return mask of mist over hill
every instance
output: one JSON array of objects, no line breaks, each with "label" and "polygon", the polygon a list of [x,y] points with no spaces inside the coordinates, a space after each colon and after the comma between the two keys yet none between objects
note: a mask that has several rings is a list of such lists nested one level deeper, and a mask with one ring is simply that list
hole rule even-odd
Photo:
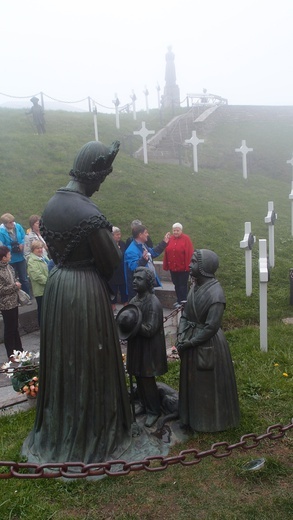
[{"label": "mist over hill", "polygon": [[[292,165],[285,163],[291,157],[292,125],[288,118],[278,120],[229,121],[221,119],[206,130],[202,128],[197,135],[206,141],[198,151],[199,172],[194,174],[191,161],[187,165],[150,162],[146,164],[132,155],[141,145],[141,138],[132,134],[139,129],[144,120],[148,129],[157,131],[172,119],[173,114],[160,114],[156,111],[150,111],[149,115],[138,113],[136,122],[130,113],[120,117],[120,130],[115,127],[115,116],[97,113],[99,139],[107,145],[117,139],[122,143],[112,172],[92,199],[111,222],[121,228],[123,239],[130,235],[130,222],[137,217],[146,224],[155,243],[159,242],[174,222],[182,222],[184,230],[191,238],[195,247],[213,249],[220,257],[219,279],[224,284],[227,300],[227,319],[229,323],[252,322],[258,321],[258,241],[253,248],[253,295],[248,299],[245,294],[245,264],[244,251],[240,249],[240,242],[243,238],[245,221],[251,222],[252,232],[257,238],[268,238],[268,227],[264,220],[268,210],[268,202],[272,200],[278,217],[275,226],[275,245],[276,265],[271,275],[269,302],[271,316],[290,316],[288,272],[292,266],[291,205],[288,195],[291,191]],[[22,110],[2,109],[0,111],[0,213],[9,212],[27,229],[29,215],[42,213],[44,206],[57,189],[67,184],[74,157],[81,146],[94,138],[93,114],[57,111],[46,111],[46,135],[36,135],[31,118]],[[243,180],[241,159],[234,149],[241,145],[241,136],[254,151],[248,161],[248,178]],[[257,154],[261,160],[253,161],[253,154]],[[192,160],[191,150],[187,149],[187,153]],[[203,167],[204,161],[211,166]]]}]

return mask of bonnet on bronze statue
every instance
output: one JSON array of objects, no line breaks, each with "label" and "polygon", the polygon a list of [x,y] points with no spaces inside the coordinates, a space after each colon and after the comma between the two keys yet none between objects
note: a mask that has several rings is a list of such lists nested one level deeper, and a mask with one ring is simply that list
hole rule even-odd
[{"label": "bonnet on bronze statue", "polygon": [[98,180],[102,183],[105,179],[107,175],[111,173],[113,168],[112,164],[119,150],[120,142],[118,141],[113,142],[111,146],[108,147],[98,141],[92,141],[85,144],[76,155],[73,165],[73,167],[69,174],[77,181],[83,183],[87,183],[94,182]]},{"label": "bonnet on bronze statue", "polygon": [[118,328],[118,335],[121,340],[126,340],[136,335],[139,329],[142,322],[142,314],[140,310],[137,306],[132,304],[128,304],[128,305],[122,308],[118,313],[116,317],[116,321]]},{"label": "bonnet on bronze statue", "polygon": [[196,249],[195,252],[196,255],[198,260],[198,266],[200,273],[204,276],[209,277],[213,277],[219,266],[219,259],[217,255],[217,254],[210,250],[204,249]]}]

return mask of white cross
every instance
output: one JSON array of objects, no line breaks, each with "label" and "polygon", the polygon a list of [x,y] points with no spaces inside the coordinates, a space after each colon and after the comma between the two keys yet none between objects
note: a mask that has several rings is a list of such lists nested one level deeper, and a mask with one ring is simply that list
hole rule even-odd
[{"label": "white cross", "polygon": [[146,86],[145,87],[144,93],[145,95],[146,109],[146,113],[149,114],[149,110],[148,101],[149,92]]},{"label": "white cross", "polygon": [[142,137],[143,143],[143,144],[144,163],[147,164],[148,164],[147,152],[147,143],[146,139],[148,135],[153,134],[155,134],[155,131],[148,130],[145,125],[145,123],[146,122],[142,121],[142,128],[138,131],[134,131],[133,134],[135,135],[139,135]]},{"label": "white cross", "polygon": [[186,144],[192,144],[193,148],[193,160],[194,172],[198,172],[198,163],[197,148],[198,144],[203,143],[204,143],[204,140],[203,139],[199,139],[196,134],[196,131],[192,131],[192,136],[190,139],[186,140],[185,141]]},{"label": "white cross", "polygon": [[293,152],[292,154],[292,158],[291,159],[286,161],[287,164],[291,164],[292,168],[292,179],[293,177]]},{"label": "white cross", "polygon": [[116,128],[119,129],[120,127],[119,112],[119,108],[118,108],[120,103],[118,97],[116,93],[115,94],[115,100],[114,98],[113,102],[115,106],[116,122]]},{"label": "white cross", "polygon": [[274,205],[273,201],[269,201],[268,204],[268,213],[264,220],[265,220],[265,223],[269,225],[269,257],[270,267],[274,267],[275,263],[274,256],[274,228],[275,220],[277,219],[277,215],[274,210]]},{"label": "white cross", "polygon": [[259,300],[260,320],[260,348],[262,351],[267,352],[267,290],[268,276],[267,253],[266,239],[260,239],[259,242],[259,282],[260,296]]},{"label": "white cross", "polygon": [[248,148],[246,144],[246,140],[242,140],[242,143],[240,148],[235,149],[236,152],[241,152],[242,154],[242,158],[243,174],[243,178],[246,179],[247,179],[247,160],[246,156],[248,152],[253,151],[253,148]]},{"label": "white cross", "polygon": [[133,114],[133,119],[136,120],[136,103],[135,103],[137,98],[136,97],[135,92],[134,94],[134,90],[132,90],[132,95],[130,96],[132,100]]},{"label": "white cross", "polygon": [[291,181],[291,193],[289,195],[289,200],[291,200],[291,234],[293,237],[293,181]]},{"label": "white cross", "polygon": [[252,247],[255,242],[255,238],[251,232],[251,222],[245,222],[245,232],[244,237],[242,241],[240,241],[240,248],[245,249],[245,258],[246,278],[246,295],[249,296],[252,294]]}]

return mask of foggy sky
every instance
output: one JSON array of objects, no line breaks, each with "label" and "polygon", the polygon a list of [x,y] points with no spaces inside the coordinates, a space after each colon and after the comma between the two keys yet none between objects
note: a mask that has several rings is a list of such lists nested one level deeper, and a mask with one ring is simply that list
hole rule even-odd
[{"label": "foggy sky", "polygon": [[[67,0],[26,0],[15,0],[10,2],[2,1],[0,8],[0,26],[1,70],[0,92],[19,97],[28,97],[41,91],[57,100],[74,101],[90,96],[107,109],[98,106],[98,110],[114,112],[113,98],[116,92],[122,105],[130,102],[133,89],[137,97],[137,110],[145,107],[145,86],[149,92],[149,108],[158,107],[156,85],[160,85],[162,95],[165,83],[165,55],[170,44],[175,55],[176,76],[182,102],[188,93],[199,93],[205,88],[210,92],[228,99],[229,104],[280,105],[293,105],[292,43],[293,37],[292,24],[293,0],[281,0],[273,3],[266,0],[211,0],[206,2],[194,0],[150,0],[144,3],[133,0],[103,2]],[[11,99],[0,95],[0,106]],[[87,102],[76,106],[87,109]]]}]

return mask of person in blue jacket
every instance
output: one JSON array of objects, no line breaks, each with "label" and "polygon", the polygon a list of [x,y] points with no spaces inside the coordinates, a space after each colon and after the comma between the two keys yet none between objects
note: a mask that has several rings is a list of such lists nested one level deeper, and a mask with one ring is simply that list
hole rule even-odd
[{"label": "person in blue jacket", "polygon": [[27,270],[26,261],[24,255],[24,246],[25,232],[21,225],[15,222],[14,216],[8,213],[6,213],[1,216],[0,235],[0,241],[4,246],[8,247],[11,253],[11,259],[10,264],[14,269],[16,276],[21,284],[21,288],[30,296],[30,288],[27,276]]},{"label": "person in blue jacket", "polygon": [[170,238],[170,232],[166,233],[163,240],[158,245],[153,248],[148,247],[146,243],[148,239],[148,231],[146,227],[142,225],[138,225],[133,230],[133,240],[125,251],[124,260],[125,276],[128,296],[128,300],[134,297],[136,293],[133,288],[133,273],[137,267],[146,267],[152,270],[155,274],[157,286],[161,286],[161,283],[156,273],[155,268],[153,263],[153,259],[160,255],[165,250]]}]

